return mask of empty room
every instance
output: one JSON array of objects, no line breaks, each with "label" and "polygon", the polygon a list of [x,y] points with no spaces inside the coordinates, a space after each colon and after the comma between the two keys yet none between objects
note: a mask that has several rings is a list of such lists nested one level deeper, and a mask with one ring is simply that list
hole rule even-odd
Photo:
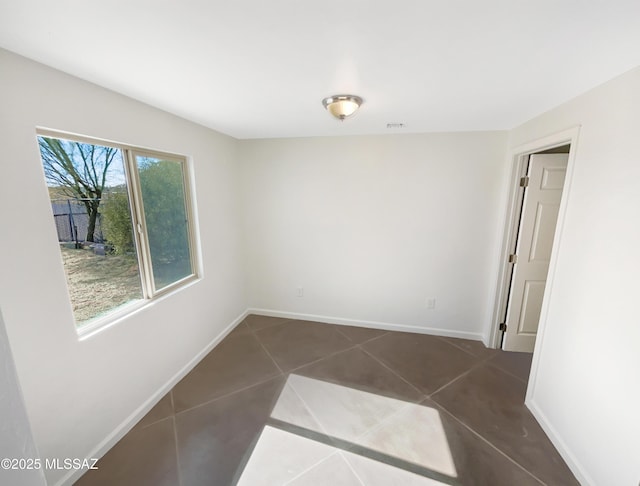
[{"label": "empty room", "polygon": [[628,0],[584,3],[567,0],[534,2],[472,1],[196,2],[0,0],[0,127],[2,152],[0,186],[0,484],[14,486],[387,485],[536,485],[637,486],[640,482],[640,321],[637,310],[640,223],[640,3]]}]

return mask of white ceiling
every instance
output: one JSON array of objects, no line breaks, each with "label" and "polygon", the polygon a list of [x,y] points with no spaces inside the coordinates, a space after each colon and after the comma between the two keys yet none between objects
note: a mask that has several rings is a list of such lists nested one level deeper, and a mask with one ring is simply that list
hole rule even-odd
[{"label": "white ceiling", "polygon": [[[0,46],[238,138],[249,138],[508,129],[640,64],[640,0],[322,0],[93,0],[0,0]],[[353,118],[339,123],[322,108],[321,98],[342,92],[362,96],[366,102]],[[387,129],[386,123],[405,123],[405,129]]]}]

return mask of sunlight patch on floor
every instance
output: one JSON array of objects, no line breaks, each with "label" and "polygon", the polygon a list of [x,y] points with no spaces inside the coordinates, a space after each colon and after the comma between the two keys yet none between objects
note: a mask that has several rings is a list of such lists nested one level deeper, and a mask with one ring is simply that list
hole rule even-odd
[{"label": "sunlight patch on floor", "polygon": [[[453,479],[458,476],[438,410],[433,408],[297,375],[290,375],[271,414],[272,419],[293,426],[291,431],[269,426],[265,427],[246,466],[238,484],[243,485],[300,485],[304,484],[387,485],[393,484],[431,486],[447,484],[402,468],[404,464],[415,465],[418,469]],[[374,457],[384,458],[383,462],[375,461]]]}]

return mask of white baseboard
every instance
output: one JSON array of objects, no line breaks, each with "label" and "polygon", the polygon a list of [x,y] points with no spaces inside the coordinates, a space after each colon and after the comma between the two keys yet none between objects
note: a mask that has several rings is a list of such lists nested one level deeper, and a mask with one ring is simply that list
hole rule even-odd
[{"label": "white baseboard", "polygon": [[528,399],[524,402],[538,422],[541,427],[547,435],[554,446],[580,484],[584,486],[594,486],[596,484],[586,472],[580,463],[575,457],[557,431],[549,421],[544,413],[533,399]]},{"label": "white baseboard", "polygon": [[[126,419],[93,450],[85,457],[90,458],[100,458],[105,454],[135,426],[160,400],[163,397],[183,378],[220,342],[250,313],[247,309],[242,314],[235,319],[217,336],[210,342],[192,359],[157,391]],[[77,481],[85,470],[72,470],[57,482],[56,481],[55,486],[68,486]]]},{"label": "white baseboard", "polygon": [[268,316],[327,323],[331,324],[373,328],[383,330],[408,332],[458,338],[480,341],[482,341],[483,333],[475,333],[445,329],[396,324],[376,321],[369,321],[335,317],[320,315],[305,314],[267,309],[249,308],[247,313]]}]

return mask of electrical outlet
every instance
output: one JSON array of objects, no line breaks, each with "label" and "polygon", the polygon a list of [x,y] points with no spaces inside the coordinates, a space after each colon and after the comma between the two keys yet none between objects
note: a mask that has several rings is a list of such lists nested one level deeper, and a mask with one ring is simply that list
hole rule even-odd
[{"label": "electrical outlet", "polygon": [[297,296],[299,297],[303,297],[304,295],[304,288],[300,287],[298,287],[297,290]]},{"label": "electrical outlet", "polygon": [[428,298],[426,301],[427,309],[431,310],[435,309],[436,303],[436,299],[434,298]]}]

